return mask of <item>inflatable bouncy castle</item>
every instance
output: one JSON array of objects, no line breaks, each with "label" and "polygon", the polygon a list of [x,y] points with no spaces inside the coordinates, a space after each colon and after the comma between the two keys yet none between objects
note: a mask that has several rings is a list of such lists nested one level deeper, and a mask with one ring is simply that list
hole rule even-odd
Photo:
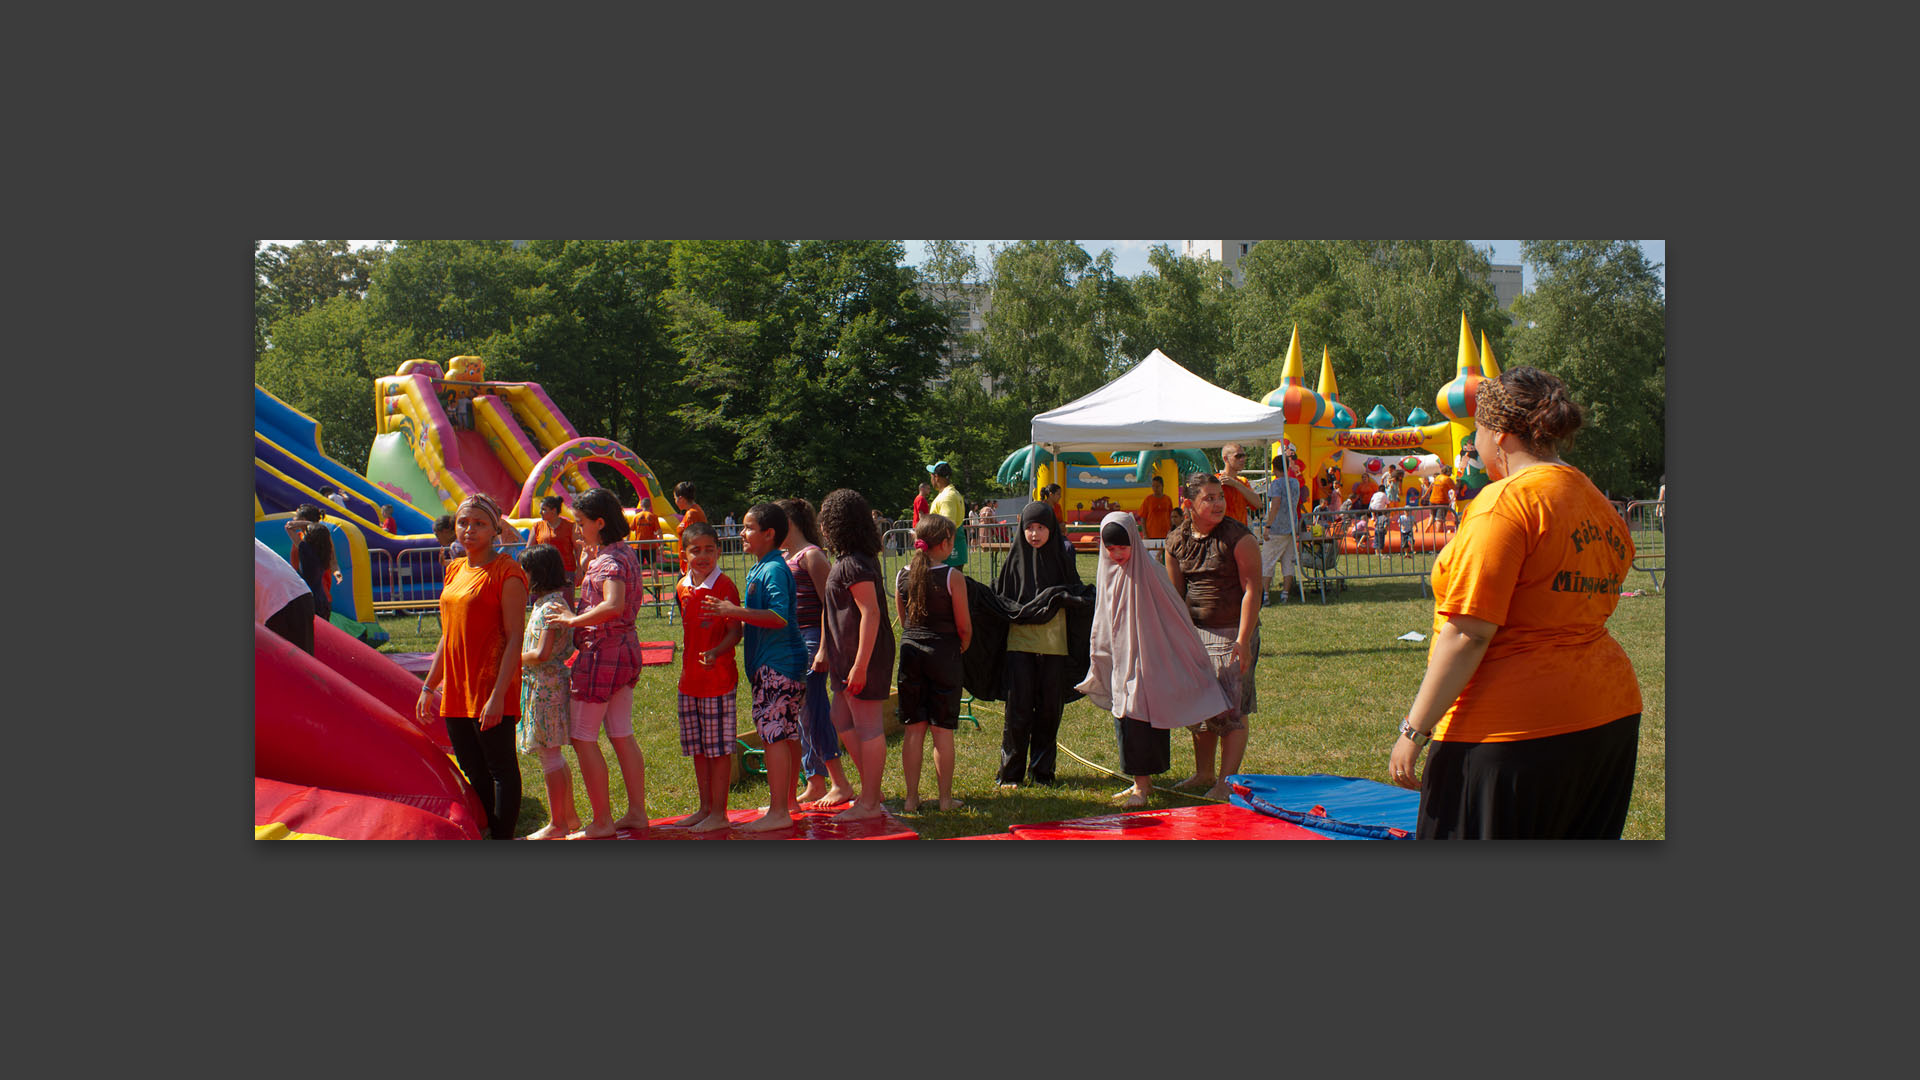
[{"label": "inflatable bouncy castle", "polygon": [[1038,500],[1040,491],[1054,483],[1061,484],[1062,525],[1097,525],[1109,511],[1135,512],[1150,493],[1153,479],[1162,479],[1164,492],[1178,502],[1181,476],[1212,469],[1202,451],[1190,449],[1134,451],[1064,452],[1057,455],[1030,443],[1011,452],[1001,465],[995,478],[1002,485],[1024,492],[1028,499]]},{"label": "inflatable bouncy castle", "polygon": [[[1339,471],[1343,490],[1350,491],[1363,477],[1377,481],[1390,466],[1398,465],[1409,477],[1427,478],[1441,473],[1443,465],[1451,467],[1462,506],[1488,481],[1483,470],[1462,462],[1461,452],[1472,439],[1477,388],[1482,379],[1497,376],[1499,370],[1483,333],[1478,344],[1462,313],[1455,377],[1437,392],[1434,403],[1441,419],[1433,421],[1423,409],[1414,408],[1403,426],[1382,406],[1375,405],[1362,427],[1349,407],[1340,400],[1329,349],[1324,348],[1317,390],[1306,385],[1298,330],[1295,326],[1278,387],[1263,399],[1265,404],[1284,410],[1287,437],[1296,447],[1307,476],[1316,476],[1331,465]],[[1420,550],[1434,550],[1446,540],[1441,520],[1425,521],[1428,534],[1414,538]],[[1401,549],[1397,534],[1389,550]]]}]

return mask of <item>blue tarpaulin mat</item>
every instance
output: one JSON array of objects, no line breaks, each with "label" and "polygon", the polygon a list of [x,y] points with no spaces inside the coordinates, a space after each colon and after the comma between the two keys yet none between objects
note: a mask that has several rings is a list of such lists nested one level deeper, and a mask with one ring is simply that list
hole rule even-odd
[{"label": "blue tarpaulin mat", "polygon": [[1420,793],[1371,780],[1322,774],[1300,776],[1237,774],[1227,777],[1232,803],[1341,839],[1411,839],[1415,830]]}]

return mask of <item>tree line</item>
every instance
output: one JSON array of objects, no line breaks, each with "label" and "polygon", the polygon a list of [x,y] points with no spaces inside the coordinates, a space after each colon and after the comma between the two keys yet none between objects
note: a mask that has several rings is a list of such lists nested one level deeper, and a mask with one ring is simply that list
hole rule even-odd
[{"label": "tree line", "polygon": [[[709,506],[738,508],[758,499],[857,487],[885,513],[899,513],[934,460],[950,460],[969,499],[999,495],[992,474],[1009,451],[1026,443],[1030,418],[1100,387],[1156,348],[1229,391],[1258,400],[1278,384],[1290,333],[1298,325],[1314,385],[1323,346],[1331,351],[1343,401],[1360,417],[1380,403],[1402,421],[1453,377],[1460,318],[1487,337],[1503,367],[1529,363],[1565,378],[1590,419],[1567,456],[1615,495],[1651,495],[1664,466],[1664,289],[1635,241],[1523,241],[1536,288],[1515,304],[1511,323],[1489,288],[1487,255],[1462,241],[1262,241],[1242,261],[1238,288],[1219,264],[1154,247],[1147,271],[1129,279],[1073,241],[1018,241],[981,252],[962,241],[930,241],[922,265],[906,266],[900,241],[400,241],[355,251],[343,240],[255,246],[255,381],[320,421],[324,450],[347,465],[364,468],[374,431],[372,380],[414,357],[483,356],[490,379],[537,381],[583,434],[608,436],[639,452],[665,484],[694,479]],[[982,330],[952,336],[955,317],[975,292],[991,296]]]}]

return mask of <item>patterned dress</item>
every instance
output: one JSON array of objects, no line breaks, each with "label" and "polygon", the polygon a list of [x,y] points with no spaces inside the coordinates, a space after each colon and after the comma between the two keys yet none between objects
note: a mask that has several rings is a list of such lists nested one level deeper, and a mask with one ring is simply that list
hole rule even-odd
[{"label": "patterned dress", "polygon": [[[541,748],[559,748],[568,746],[570,725],[569,671],[566,662],[574,648],[572,627],[557,627],[559,637],[547,661],[523,664],[521,687],[520,717],[517,734],[517,749],[522,753],[534,753]],[[530,608],[524,635],[524,649],[535,652],[551,617],[568,611],[563,591],[555,591],[538,598]]]}]

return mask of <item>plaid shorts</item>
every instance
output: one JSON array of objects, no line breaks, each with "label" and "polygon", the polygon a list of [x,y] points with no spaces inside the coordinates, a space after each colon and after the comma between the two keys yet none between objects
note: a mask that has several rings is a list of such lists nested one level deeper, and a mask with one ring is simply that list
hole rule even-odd
[{"label": "plaid shorts", "polygon": [[712,697],[696,697],[684,694],[678,695],[678,707],[681,749],[685,757],[702,756],[712,758],[732,755],[736,737],[735,732],[737,724],[735,694],[729,693]]},{"label": "plaid shorts", "polygon": [[799,738],[799,724],[807,689],[805,681],[789,678],[769,667],[762,666],[749,674],[753,720],[764,745],[770,745],[783,740]]}]

